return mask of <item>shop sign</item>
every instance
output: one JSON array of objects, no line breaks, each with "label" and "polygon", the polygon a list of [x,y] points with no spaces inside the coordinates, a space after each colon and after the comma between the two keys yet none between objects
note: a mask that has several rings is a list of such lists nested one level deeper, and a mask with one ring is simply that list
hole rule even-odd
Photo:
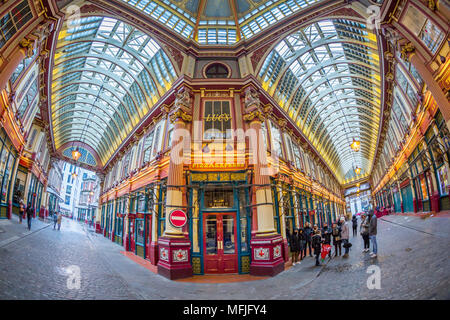
[{"label": "shop sign", "polygon": [[181,210],[173,210],[169,215],[169,220],[172,226],[179,228],[183,227],[186,224],[187,220],[187,216],[185,212]]},{"label": "shop sign", "polygon": [[213,122],[217,121],[221,122],[225,121],[226,122],[230,120],[231,119],[231,115],[229,114],[223,113],[225,114],[210,114],[206,117],[205,121],[208,122],[214,121]]},{"label": "shop sign", "polygon": [[245,164],[233,163],[220,163],[212,162],[210,163],[194,163],[192,164],[192,168],[199,169],[233,169],[244,168],[245,166]]}]

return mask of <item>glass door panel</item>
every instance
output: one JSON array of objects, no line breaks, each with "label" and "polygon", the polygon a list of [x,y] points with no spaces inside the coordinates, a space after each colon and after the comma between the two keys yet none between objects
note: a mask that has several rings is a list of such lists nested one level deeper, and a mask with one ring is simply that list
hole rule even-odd
[{"label": "glass door panel", "polygon": [[217,216],[215,215],[211,215],[206,218],[205,238],[206,250],[207,251],[205,251],[207,255],[215,255],[218,253],[217,238]]},{"label": "glass door panel", "polygon": [[236,246],[235,239],[234,216],[232,215],[224,215],[222,219],[223,219],[223,237],[224,249],[223,247],[224,254],[235,254],[236,252],[235,248]]}]

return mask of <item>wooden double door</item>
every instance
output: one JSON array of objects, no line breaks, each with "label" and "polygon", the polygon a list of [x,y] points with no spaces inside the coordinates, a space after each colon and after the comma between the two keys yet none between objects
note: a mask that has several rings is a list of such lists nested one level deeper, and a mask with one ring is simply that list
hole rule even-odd
[{"label": "wooden double door", "polygon": [[203,222],[203,241],[204,263],[204,273],[238,273],[238,251],[239,249],[237,243],[237,225],[236,212],[227,212],[225,213],[204,213]]}]

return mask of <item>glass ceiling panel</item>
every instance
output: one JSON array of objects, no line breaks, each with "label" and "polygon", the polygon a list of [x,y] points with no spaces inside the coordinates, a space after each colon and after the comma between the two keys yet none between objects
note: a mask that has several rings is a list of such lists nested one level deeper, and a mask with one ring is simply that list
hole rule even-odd
[{"label": "glass ceiling panel", "polygon": [[54,64],[52,94],[52,119],[55,143],[57,149],[65,143],[75,141],[83,141],[88,144],[97,152],[102,164],[106,162],[139,121],[171,86],[176,77],[176,73],[168,57],[156,42],[143,32],[118,20],[104,17],[88,17],[73,21],[66,21],[59,35]]},{"label": "glass ceiling panel", "polygon": [[[202,1],[158,0],[121,0],[134,8],[146,13],[149,17],[188,39],[192,39],[200,44],[213,45],[233,44],[242,39],[249,39],[277,22],[303,9],[320,2],[322,0],[276,0],[262,1],[240,0],[204,0],[203,10],[200,6]],[[238,29],[235,21],[238,21]],[[239,35],[236,30],[240,30]]]},{"label": "glass ceiling panel", "polygon": [[[381,88],[380,69],[376,36],[360,23],[342,19],[336,19],[317,22],[297,31],[283,39],[268,55],[261,68],[258,76],[264,89],[270,93],[320,152],[342,182],[345,176],[357,166],[366,168],[365,172],[369,173],[376,145],[377,130],[380,118]],[[354,138],[361,140],[362,149],[357,153],[353,152],[349,147]]]}]

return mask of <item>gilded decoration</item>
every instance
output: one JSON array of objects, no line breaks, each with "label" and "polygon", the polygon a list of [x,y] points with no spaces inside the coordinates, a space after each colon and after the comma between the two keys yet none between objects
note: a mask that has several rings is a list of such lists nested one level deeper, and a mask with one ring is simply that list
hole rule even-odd
[{"label": "gilded decoration", "polygon": [[264,113],[259,110],[256,110],[249,113],[245,114],[244,113],[243,119],[250,122],[256,120],[258,120],[262,122],[265,120],[266,116]]},{"label": "gilded decoration", "polygon": [[34,45],[34,41],[30,40],[26,38],[25,38],[20,41],[19,46],[24,49],[26,49],[26,54],[27,58],[31,58],[33,54]]},{"label": "gilded decoration", "polygon": [[415,49],[411,42],[408,42],[408,43],[402,46],[401,49],[401,57],[406,61],[408,61],[408,57],[409,53],[413,53],[415,50]]},{"label": "gilded decoration", "polygon": [[[175,101],[172,110],[174,110],[170,115],[171,122],[175,122],[178,119],[188,122],[192,121],[192,117],[191,113],[192,109],[192,105],[191,90],[186,87],[182,87],[179,91],[175,93]],[[167,112],[168,108],[163,109]]]}]

